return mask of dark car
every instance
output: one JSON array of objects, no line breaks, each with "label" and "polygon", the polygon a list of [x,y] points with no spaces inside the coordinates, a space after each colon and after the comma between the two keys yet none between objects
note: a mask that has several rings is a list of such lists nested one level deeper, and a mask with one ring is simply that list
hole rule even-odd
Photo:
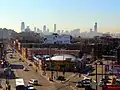
[{"label": "dark car", "polygon": [[29,62],[28,66],[32,66],[31,62],[30,64]]},{"label": "dark car", "polygon": [[76,83],[76,87],[91,87],[91,85],[90,81],[84,80],[82,80]]},{"label": "dark car", "polygon": [[76,87],[83,87],[83,83],[80,81],[76,83]]}]

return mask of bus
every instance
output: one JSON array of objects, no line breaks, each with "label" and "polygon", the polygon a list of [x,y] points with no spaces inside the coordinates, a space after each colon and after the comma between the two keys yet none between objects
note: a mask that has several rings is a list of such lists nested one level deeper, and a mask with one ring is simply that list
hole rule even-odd
[{"label": "bus", "polygon": [[24,80],[22,79],[16,79],[16,90],[26,90],[25,83],[24,85]]}]

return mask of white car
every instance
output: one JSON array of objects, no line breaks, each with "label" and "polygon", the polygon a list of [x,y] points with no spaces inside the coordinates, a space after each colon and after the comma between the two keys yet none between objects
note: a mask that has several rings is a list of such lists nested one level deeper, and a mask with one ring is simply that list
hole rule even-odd
[{"label": "white car", "polygon": [[30,79],[28,83],[30,84],[37,85],[38,85],[38,80],[34,79]]},{"label": "white car", "polygon": [[89,81],[92,82],[92,78],[86,77],[85,76],[83,80]]},{"label": "white car", "polygon": [[22,69],[25,71],[30,71],[25,67]]},{"label": "white car", "polygon": [[27,90],[37,90],[32,86],[27,86]]}]

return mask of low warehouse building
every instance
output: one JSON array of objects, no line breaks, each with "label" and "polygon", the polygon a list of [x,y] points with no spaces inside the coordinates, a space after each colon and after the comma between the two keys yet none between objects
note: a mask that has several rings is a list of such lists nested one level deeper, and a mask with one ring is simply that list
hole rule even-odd
[{"label": "low warehouse building", "polygon": [[85,67],[86,61],[86,56],[82,56],[84,57],[80,59],[75,57],[75,56],[70,55],[66,54],[62,54],[64,55],[56,55],[50,58],[46,59],[46,69],[49,70],[53,69],[55,71],[64,71],[62,70],[69,71],[78,71],[78,69],[80,69],[84,67]]}]

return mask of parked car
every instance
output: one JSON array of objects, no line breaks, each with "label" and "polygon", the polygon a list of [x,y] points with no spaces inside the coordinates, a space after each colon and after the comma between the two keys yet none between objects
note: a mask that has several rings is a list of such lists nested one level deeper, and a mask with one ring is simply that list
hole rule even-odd
[{"label": "parked car", "polygon": [[30,85],[28,87],[27,85],[27,90],[37,90],[33,87],[35,86]]},{"label": "parked car", "polygon": [[30,64],[29,62],[28,66],[32,66],[31,62]]},{"label": "parked car", "polygon": [[91,87],[91,82],[87,80],[82,80],[76,83],[76,87]]},{"label": "parked car", "polygon": [[100,87],[104,85],[104,81],[100,81],[98,84],[99,87],[100,85]]},{"label": "parked car", "polygon": [[83,83],[80,81],[76,83],[76,87],[83,87]]},{"label": "parked car", "polygon": [[38,85],[38,80],[36,79],[30,79],[29,82],[29,84]]},{"label": "parked car", "polygon": [[30,71],[25,67],[22,69],[25,71]]},{"label": "parked car", "polygon": [[59,80],[64,81],[65,79],[66,78],[62,76],[58,76],[57,80]]},{"label": "parked car", "polygon": [[92,78],[84,77],[83,81],[84,80],[86,81],[89,82],[87,81],[92,82]]},{"label": "parked car", "polygon": [[91,87],[91,83],[89,82],[84,82],[83,85],[83,87]]}]

